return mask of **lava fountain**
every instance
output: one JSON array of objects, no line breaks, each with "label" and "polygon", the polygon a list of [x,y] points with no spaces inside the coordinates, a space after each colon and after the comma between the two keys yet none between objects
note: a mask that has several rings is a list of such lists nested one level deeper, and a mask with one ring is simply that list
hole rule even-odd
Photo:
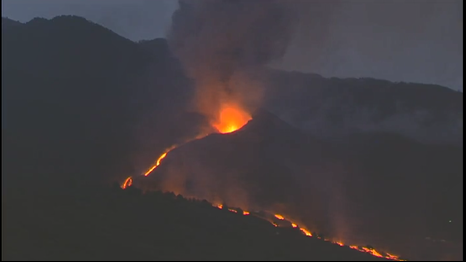
[{"label": "lava fountain", "polygon": [[248,121],[252,119],[251,115],[245,111],[239,106],[235,104],[232,103],[228,104],[222,105],[220,111],[216,120],[210,124],[217,129],[219,133],[223,133],[222,134],[234,132],[244,126]]}]

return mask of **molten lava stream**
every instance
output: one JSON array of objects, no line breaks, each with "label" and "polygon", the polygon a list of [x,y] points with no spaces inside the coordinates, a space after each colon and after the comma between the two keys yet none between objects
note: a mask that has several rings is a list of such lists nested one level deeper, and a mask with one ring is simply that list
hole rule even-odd
[{"label": "molten lava stream", "polygon": [[131,176],[127,178],[121,186],[122,189],[126,189],[127,187],[131,186],[133,181]]},{"label": "molten lava stream", "polygon": [[166,156],[171,149],[161,155],[157,160],[155,165],[151,167],[148,171],[144,173],[144,176],[148,176],[151,172],[159,166],[161,162]]},{"label": "molten lava stream", "polygon": [[[166,150],[165,151],[164,153],[160,155],[158,159],[156,160],[156,164],[152,166],[149,170],[144,173],[144,177],[145,175],[146,177],[154,170],[159,166],[160,166],[162,160],[166,157],[169,152],[178,147],[178,145],[174,145],[172,146]],[[197,139],[201,137],[197,137],[193,139]],[[190,141],[189,139],[186,143]]]},{"label": "molten lava stream", "polygon": [[[212,123],[212,126],[216,128],[222,134],[234,132],[244,126],[248,121],[252,119],[250,115],[245,111],[238,106],[230,104],[228,105],[224,105],[219,113],[218,121]],[[166,157],[169,152],[178,146],[174,145],[167,150],[157,159],[156,164],[152,166],[149,170],[144,173],[144,176],[147,176],[160,165],[162,160]],[[207,135],[202,135],[192,139],[193,140],[199,139]],[[192,140],[190,140],[184,143],[186,143]]]}]

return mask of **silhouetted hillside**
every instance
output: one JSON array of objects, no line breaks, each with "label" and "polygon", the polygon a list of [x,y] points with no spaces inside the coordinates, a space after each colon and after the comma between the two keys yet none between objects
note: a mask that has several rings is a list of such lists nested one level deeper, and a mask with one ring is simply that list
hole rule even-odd
[{"label": "silhouetted hillside", "polygon": [[22,23],[18,21],[13,20],[5,17],[2,17],[2,31],[14,26],[18,26],[22,25]]},{"label": "silhouetted hillside", "polygon": [[169,193],[154,192],[142,195],[138,190],[131,188],[125,191],[116,188],[83,188],[60,195],[52,195],[39,190],[40,197],[26,193],[5,195],[2,206],[2,260],[191,260],[346,260],[373,261],[382,260],[366,254],[317,239],[304,236],[297,228],[277,228],[268,222],[252,215],[246,216],[215,208],[208,202],[188,199]]},{"label": "silhouetted hillside", "polygon": [[[177,62],[171,55],[166,45],[158,45],[151,51],[96,24],[76,16],[62,16],[49,20],[38,18],[23,24],[16,24],[7,19],[2,19],[2,108],[2,128],[8,132],[7,136],[15,141],[33,140],[42,145],[31,150],[55,162],[66,163],[67,169],[98,170],[98,177],[87,177],[83,175],[81,179],[101,180],[105,175],[119,173],[126,174],[148,162],[144,157],[151,157],[161,149],[194,132],[199,121],[203,121],[201,117],[186,113],[185,106],[190,97],[191,85]],[[21,152],[25,155],[15,159],[27,159],[28,152]],[[157,142],[148,143],[150,137]],[[193,129],[186,129],[186,123]]]}]

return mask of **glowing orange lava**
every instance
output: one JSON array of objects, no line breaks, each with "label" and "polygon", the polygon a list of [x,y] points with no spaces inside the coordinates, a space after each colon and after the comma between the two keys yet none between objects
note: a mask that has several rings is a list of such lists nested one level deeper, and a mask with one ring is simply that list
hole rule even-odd
[{"label": "glowing orange lava", "polygon": [[370,249],[366,247],[361,248],[367,253],[369,253],[373,255],[374,256],[383,258],[384,256],[378,252],[374,249]]},{"label": "glowing orange lava", "polygon": [[161,162],[166,156],[169,151],[168,149],[168,151],[164,153],[157,159],[156,164],[149,169],[144,175],[144,176],[148,176],[153,170],[159,166]]},{"label": "glowing orange lava", "polygon": [[[376,257],[385,258],[390,260],[399,261],[404,261],[406,260],[401,260],[398,256],[387,253],[384,253],[385,255],[372,248],[362,247],[361,248],[355,245],[349,245],[349,248],[362,252],[370,254]],[[299,228],[299,229],[305,236],[310,237],[314,237],[307,229],[299,227],[296,223],[294,223],[280,214],[275,214],[274,217],[280,220],[285,220],[291,222],[291,227],[295,228]],[[128,177],[125,181],[121,187],[124,189],[132,185],[132,177]],[[325,240],[340,246],[342,247],[346,245],[342,241],[334,241],[326,239]],[[238,213],[237,209],[229,208],[227,210],[233,213]],[[281,227],[276,223],[267,219],[274,227]],[[215,208],[223,209],[223,204],[214,205]],[[250,211],[243,211],[241,215],[250,215]],[[160,164],[160,160],[165,157],[166,153],[164,153],[157,162],[157,164]],[[158,165],[154,166],[157,167]],[[320,237],[317,238],[321,239]]]},{"label": "glowing orange lava", "polygon": [[238,106],[234,104],[227,104],[229,105],[224,105],[219,113],[218,120],[213,123],[212,122],[212,126],[216,128],[220,133],[230,133],[235,131],[239,129],[245,125],[248,121],[252,119],[250,115],[245,111]]},{"label": "glowing orange lava", "polygon": [[278,219],[280,220],[284,220],[285,218],[282,216],[278,214],[273,215]]},{"label": "glowing orange lava", "polygon": [[312,237],[312,234],[310,232],[303,228],[300,228],[301,231],[307,236]]},{"label": "glowing orange lava", "polygon": [[128,177],[121,186],[122,189],[126,189],[127,187],[131,186],[133,181],[132,178],[133,177]]},{"label": "glowing orange lava", "polygon": [[407,260],[403,260],[398,257],[400,256],[393,255],[389,253],[386,253],[388,259],[399,261],[405,261]]}]

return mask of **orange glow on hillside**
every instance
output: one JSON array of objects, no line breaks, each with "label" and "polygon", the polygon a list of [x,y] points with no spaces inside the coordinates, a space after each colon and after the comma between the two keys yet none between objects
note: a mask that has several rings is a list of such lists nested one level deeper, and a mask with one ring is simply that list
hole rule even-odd
[{"label": "orange glow on hillside", "polygon": [[219,113],[218,120],[213,123],[212,122],[212,126],[216,128],[220,133],[230,133],[235,131],[239,129],[245,125],[248,121],[252,119],[248,113],[238,106],[233,104],[229,104],[222,107],[221,111]]}]

